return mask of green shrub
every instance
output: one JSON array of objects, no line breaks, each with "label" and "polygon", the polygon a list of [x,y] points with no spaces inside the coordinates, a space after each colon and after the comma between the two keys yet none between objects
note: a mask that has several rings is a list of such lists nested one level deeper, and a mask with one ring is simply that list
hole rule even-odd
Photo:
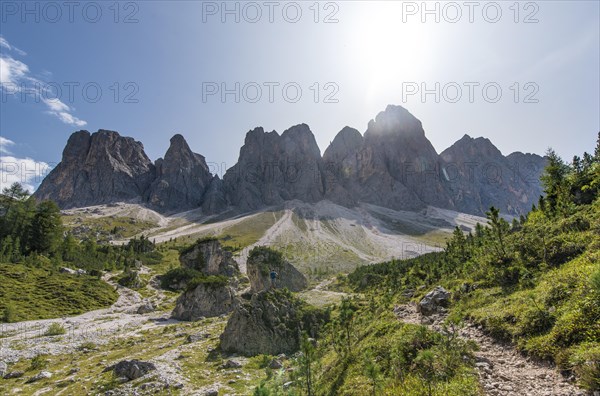
[{"label": "green shrub", "polygon": [[581,345],[573,354],[570,360],[570,362],[579,380],[580,385],[585,389],[591,391],[596,391],[600,390],[600,343],[587,343]]},{"label": "green shrub", "polygon": [[50,325],[44,334],[46,336],[54,336],[66,334],[66,329],[60,324],[55,322],[50,324]]},{"label": "green shrub", "polygon": [[193,279],[202,276],[202,273],[196,270],[188,268],[180,267],[168,271],[168,272],[161,276],[161,288],[169,290],[171,285],[183,283],[187,283]]},{"label": "green shrub", "polygon": [[47,367],[48,363],[48,361],[46,355],[36,355],[31,361],[28,371],[34,371],[41,370]]},{"label": "green shrub", "polygon": [[196,277],[189,281],[186,287],[186,291],[190,291],[193,290],[200,285],[205,285],[205,286],[214,288],[223,287],[227,285],[229,281],[226,276],[218,275],[211,275],[209,276],[200,276]]},{"label": "green shrub", "polygon": [[18,321],[17,320],[16,311],[13,305],[9,304],[10,305],[5,306],[2,312],[2,321],[6,323],[10,323]]}]

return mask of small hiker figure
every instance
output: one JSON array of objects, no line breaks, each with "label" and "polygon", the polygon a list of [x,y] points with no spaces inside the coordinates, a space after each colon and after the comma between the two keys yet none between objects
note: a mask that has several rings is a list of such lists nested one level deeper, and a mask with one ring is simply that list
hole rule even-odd
[{"label": "small hiker figure", "polygon": [[278,273],[273,269],[271,269],[270,273],[271,287],[272,289],[276,287],[276,280],[278,276]]}]

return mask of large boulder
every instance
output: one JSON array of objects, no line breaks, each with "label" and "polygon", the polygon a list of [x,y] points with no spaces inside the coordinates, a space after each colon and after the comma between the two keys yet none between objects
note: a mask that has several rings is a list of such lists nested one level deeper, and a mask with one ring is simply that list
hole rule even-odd
[{"label": "large boulder", "polygon": [[[250,253],[247,262],[247,274],[251,284],[251,291],[255,293],[264,290],[268,290],[273,288],[280,289],[286,288],[291,291],[296,292],[306,289],[308,283],[306,277],[291,264],[284,259],[281,253],[270,248],[264,247],[255,247]],[[270,276],[271,271],[275,271],[278,275],[273,283]]]},{"label": "large boulder", "polygon": [[172,313],[172,317],[176,319],[188,321],[195,321],[205,317],[213,317],[228,313],[232,311],[235,305],[235,293],[225,278],[217,277],[211,277],[198,281],[192,281],[187,290],[177,299],[176,306]]},{"label": "large boulder", "polygon": [[180,258],[180,262],[182,267],[194,269],[201,272],[206,275],[222,275],[230,277],[239,273],[239,268],[236,262],[232,257],[232,253],[222,248],[219,241],[215,238],[207,238],[198,241],[193,245],[181,253]]},{"label": "large boulder", "polygon": [[222,350],[229,353],[238,353],[246,356],[267,355],[290,354],[296,352],[299,348],[301,331],[308,331],[311,335],[315,333],[322,318],[319,311],[308,309],[306,303],[294,297],[288,292],[277,290],[273,291],[265,291],[252,295],[251,300],[243,302],[237,305],[224,330],[220,337]]},{"label": "large boulder", "polygon": [[451,293],[441,286],[437,286],[434,290],[426,294],[417,306],[417,311],[426,316],[441,312],[443,308],[447,308],[450,303]]},{"label": "large boulder", "polygon": [[136,360],[127,360],[121,361],[116,364],[106,368],[104,372],[110,371],[112,370],[117,377],[123,377],[129,380],[133,380],[141,377],[147,374],[152,371],[156,370],[156,367],[153,363]]}]

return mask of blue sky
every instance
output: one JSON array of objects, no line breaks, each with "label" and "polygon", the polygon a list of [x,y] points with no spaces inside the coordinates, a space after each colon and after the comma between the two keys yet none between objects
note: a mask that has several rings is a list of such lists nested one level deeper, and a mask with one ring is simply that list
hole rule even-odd
[{"label": "blue sky", "polygon": [[[593,149],[600,126],[600,9],[597,1],[509,2],[476,2],[472,9],[460,2],[428,2],[426,11],[420,2],[271,2],[228,2],[226,11],[222,2],[178,1],[106,2],[78,2],[71,11],[63,2],[28,2],[0,2],[1,68],[0,149],[3,163],[18,161],[28,170],[19,177],[33,188],[38,182],[29,171],[39,163],[57,163],[69,134],[77,130],[113,129],[142,141],[151,160],[163,155],[173,134],[183,133],[193,150],[204,155],[218,174],[234,164],[247,131],[257,126],[280,132],[300,122],[309,124],[323,152],[338,131],[348,124],[364,133],[369,120],[391,103],[405,106],[422,121],[427,136],[439,153],[465,134],[489,137],[505,155],[517,150],[542,154],[548,146],[554,148],[565,158]],[[3,166],[3,185],[19,172]],[[222,88],[237,91],[239,102],[233,92],[221,97]]]}]

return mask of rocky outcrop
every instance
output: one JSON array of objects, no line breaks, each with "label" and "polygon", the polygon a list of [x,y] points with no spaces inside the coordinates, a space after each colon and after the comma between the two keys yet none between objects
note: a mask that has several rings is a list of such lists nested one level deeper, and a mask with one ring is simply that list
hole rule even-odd
[{"label": "rocky outcrop", "polygon": [[213,317],[228,313],[232,311],[235,305],[235,291],[225,282],[212,282],[208,280],[202,283],[198,283],[192,288],[190,288],[177,299],[176,306],[172,313],[172,317],[179,320],[190,321],[195,321],[205,317]]},{"label": "rocky outcrop", "polygon": [[103,372],[113,371],[116,377],[125,378],[129,380],[133,380],[142,377],[152,371],[156,370],[156,367],[153,363],[136,360],[127,360],[121,361],[116,364],[106,368]]},{"label": "rocky outcrop", "polygon": [[443,309],[448,307],[450,303],[451,293],[442,287],[438,285],[435,289],[425,295],[417,305],[417,312],[421,313],[422,315],[427,316],[437,313],[441,312]]},{"label": "rocky outcrop", "polygon": [[542,157],[518,153],[514,153],[506,158],[487,138],[473,138],[466,135],[439,155],[443,161],[443,175],[447,182],[448,190],[457,210],[482,215],[492,206],[499,208],[501,212],[513,215],[519,215],[528,212],[542,193],[539,177],[543,171],[545,161]]},{"label": "rocky outcrop", "polygon": [[266,206],[280,204],[286,201],[296,199],[306,202],[316,202],[324,197],[324,187],[322,177],[322,165],[320,151],[313,134],[306,124],[299,124],[285,131],[280,135],[276,132],[266,132],[261,128],[257,128],[247,133],[244,144],[240,151],[238,163],[229,169],[224,176],[224,188],[229,204],[235,206],[238,210],[245,211],[256,209]]},{"label": "rocky outcrop", "polygon": [[210,172],[203,156],[192,152],[182,135],[177,134],[170,139],[170,146],[164,158],[156,161],[156,178],[150,187],[147,200],[151,206],[164,210],[182,210],[200,207],[204,195],[212,179]]},{"label": "rocky outcrop", "polygon": [[[291,264],[282,258],[281,253],[272,249],[265,247],[255,247],[249,254],[247,262],[247,274],[251,284],[251,291],[255,293],[265,290],[286,288],[291,291],[296,292],[306,289],[308,285],[307,278]],[[274,281],[271,280],[271,271],[275,271],[277,275]]]},{"label": "rocky outcrop", "polygon": [[250,300],[237,305],[224,330],[220,337],[222,351],[230,353],[237,353],[247,356],[255,356],[261,354],[269,355],[288,354],[294,353],[299,349],[300,335],[303,330],[313,333],[320,323],[320,319],[314,310],[305,310],[305,304],[288,293],[280,291],[264,291],[253,295]]},{"label": "rocky outcrop", "polygon": [[122,137],[117,132],[104,130],[100,130],[92,135],[87,131],[80,131],[71,135],[63,152],[62,160],[46,177],[34,195],[39,200],[54,200],[61,208],[80,207],[113,202],[140,199],[155,178],[155,167],[146,155],[142,144],[129,137]]},{"label": "rocky outcrop", "polygon": [[194,269],[201,272],[206,275],[221,275],[229,277],[239,273],[239,268],[230,251],[224,250],[217,239],[213,238],[198,240],[196,243],[182,252],[179,259],[182,267]]}]

